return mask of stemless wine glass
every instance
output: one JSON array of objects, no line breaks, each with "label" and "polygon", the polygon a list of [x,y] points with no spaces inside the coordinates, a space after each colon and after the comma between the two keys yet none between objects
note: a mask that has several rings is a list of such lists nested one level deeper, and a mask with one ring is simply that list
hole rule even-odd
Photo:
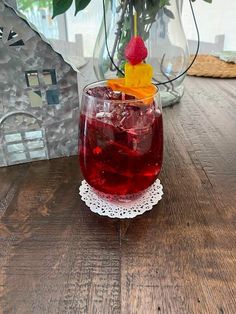
[{"label": "stemless wine glass", "polygon": [[162,165],[163,151],[163,134],[162,113],[159,94],[157,89],[154,96],[149,98],[139,99],[118,92],[114,92],[107,86],[106,81],[91,84],[85,87],[83,91],[80,113],[79,156],[81,169],[84,177],[88,184],[97,191],[112,195],[118,195],[123,196],[136,193],[143,191],[153,184],[159,174]]}]

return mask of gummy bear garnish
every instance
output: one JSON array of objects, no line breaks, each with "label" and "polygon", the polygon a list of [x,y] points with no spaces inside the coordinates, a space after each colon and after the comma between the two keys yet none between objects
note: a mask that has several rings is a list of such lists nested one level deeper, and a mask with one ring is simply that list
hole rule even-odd
[{"label": "gummy bear garnish", "polygon": [[147,105],[152,104],[153,102],[153,95],[157,92],[157,88],[152,84],[150,84],[141,88],[142,87],[131,87],[126,85],[125,82],[125,78],[118,78],[114,79],[109,79],[107,82],[108,86],[114,90],[126,93],[128,95],[134,96],[134,97],[138,99],[142,99],[142,102]]},{"label": "gummy bear garnish", "polygon": [[153,75],[153,69],[151,65],[149,64],[144,63],[140,63],[136,65],[131,65],[128,61],[125,65],[125,84],[130,87],[142,87],[149,86],[151,83]]},{"label": "gummy bear garnish", "polygon": [[139,64],[141,62],[147,57],[148,53],[147,48],[146,49],[143,39],[139,36],[135,36],[137,37],[132,37],[132,38],[125,48],[125,56],[128,61],[133,65]]},{"label": "gummy bear garnish", "polygon": [[143,104],[148,105],[153,104],[153,95],[157,92],[157,88],[152,84],[153,70],[152,66],[143,62],[147,56],[148,52],[143,40],[140,36],[134,36],[129,42],[125,49],[125,56],[128,62],[125,65],[125,78],[109,79],[106,84],[114,91],[119,91],[126,94],[142,100]]}]

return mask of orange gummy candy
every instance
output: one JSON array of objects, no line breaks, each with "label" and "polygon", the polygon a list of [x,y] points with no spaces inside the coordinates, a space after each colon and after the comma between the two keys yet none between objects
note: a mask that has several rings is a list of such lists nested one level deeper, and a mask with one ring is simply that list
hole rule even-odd
[{"label": "orange gummy candy", "polygon": [[126,86],[125,83],[125,78],[119,78],[115,79],[110,79],[107,81],[107,85],[115,91],[120,91],[125,93],[128,95],[130,95],[142,100],[144,103],[148,105],[152,103],[154,94],[157,92],[157,88],[153,85],[151,84],[146,86],[140,87],[134,87]]}]

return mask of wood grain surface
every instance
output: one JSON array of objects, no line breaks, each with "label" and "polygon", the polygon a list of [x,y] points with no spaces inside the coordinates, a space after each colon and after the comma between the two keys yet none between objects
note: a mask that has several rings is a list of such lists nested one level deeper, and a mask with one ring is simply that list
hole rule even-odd
[{"label": "wood grain surface", "polygon": [[180,104],[164,109],[165,129],[165,153],[164,164],[160,178],[164,187],[164,198],[152,211],[131,220],[114,220],[93,214],[80,199],[78,192],[81,177],[77,157],[65,158],[9,167],[0,169],[0,279],[1,313],[34,314],[49,313],[154,314],[164,313],[185,314],[219,314],[236,314],[236,134],[236,80],[223,80],[188,77],[185,82],[186,87],[185,94]]}]

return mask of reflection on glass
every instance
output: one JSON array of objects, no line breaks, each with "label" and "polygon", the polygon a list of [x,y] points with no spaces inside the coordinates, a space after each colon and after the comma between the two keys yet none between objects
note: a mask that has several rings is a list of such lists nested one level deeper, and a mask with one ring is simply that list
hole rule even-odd
[{"label": "reflection on glass", "polygon": [[6,142],[10,142],[21,141],[22,139],[21,134],[19,133],[15,133],[13,134],[6,134],[5,137]]},{"label": "reflection on glass", "polygon": [[41,140],[37,140],[35,141],[31,141],[27,143],[27,146],[29,150],[32,150],[38,148],[43,148],[44,146],[44,142]]},{"label": "reflection on glass", "polygon": [[59,104],[59,93],[58,89],[54,89],[56,90],[47,90],[46,93],[46,97],[48,105],[54,105]]},{"label": "reflection on glass", "polygon": [[30,154],[30,158],[33,158],[31,159],[36,158],[45,158],[46,156],[46,154],[44,150],[39,150],[35,151],[31,151],[29,154]]},{"label": "reflection on glass", "polygon": [[7,149],[9,153],[11,152],[24,151],[24,145],[21,143],[17,143],[19,144],[15,144],[7,145]]},{"label": "reflection on glass", "polygon": [[41,130],[37,131],[33,131],[25,132],[25,138],[28,139],[34,139],[41,138],[43,137],[42,132]]},{"label": "reflection on glass", "polygon": [[26,77],[27,86],[30,87],[35,86],[39,86],[38,72],[36,71],[28,71],[25,73]]},{"label": "reflection on glass", "polygon": [[54,69],[50,69],[52,70],[43,70],[43,75],[44,83],[47,85],[56,85],[57,83],[56,77],[56,73]]},{"label": "reflection on glass", "polygon": [[10,154],[9,157],[10,162],[13,162],[22,161],[26,159],[26,154],[22,152],[18,153],[20,152],[15,152],[17,153]]}]

